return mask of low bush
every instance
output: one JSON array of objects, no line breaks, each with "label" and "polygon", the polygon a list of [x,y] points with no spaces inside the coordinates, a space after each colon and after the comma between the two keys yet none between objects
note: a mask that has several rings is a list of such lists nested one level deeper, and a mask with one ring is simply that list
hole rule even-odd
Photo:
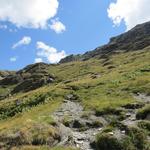
[{"label": "low bush", "polygon": [[150,105],[148,105],[138,111],[136,115],[136,118],[139,119],[145,119],[149,116],[147,115],[150,115]]},{"label": "low bush", "polygon": [[29,109],[40,104],[45,102],[45,101],[48,96],[47,94],[43,94],[39,95],[33,96],[29,98],[22,98],[24,99],[17,100],[13,102],[8,105],[6,104],[7,105],[2,105],[0,108],[0,119],[6,119],[6,118],[15,116],[18,113],[20,113],[27,109]]},{"label": "low bush", "polygon": [[130,140],[134,146],[137,150],[149,150],[147,149],[148,145],[147,136],[145,132],[143,130],[136,127],[130,127],[129,129],[128,127],[127,134],[129,136]]},{"label": "low bush", "polygon": [[148,121],[141,121],[139,122],[138,123],[138,127],[143,129],[147,131],[150,136],[150,122]]},{"label": "low bush", "polygon": [[122,150],[123,149],[120,141],[116,138],[108,133],[101,133],[103,134],[99,134],[97,135],[96,144],[96,149],[99,150]]},{"label": "low bush", "polygon": [[59,141],[60,141],[60,136],[58,132],[55,128],[47,124],[33,124],[30,126],[26,126],[22,128],[15,131],[10,131],[7,133],[0,135],[0,140],[2,144],[3,142],[3,147],[7,148],[11,148],[17,146],[17,147],[20,146],[30,145],[39,146],[47,145],[48,146],[53,146],[54,142]]},{"label": "low bush", "polygon": [[149,144],[150,144],[147,139],[147,135],[142,129],[135,127],[131,127],[127,129],[124,130],[126,130],[125,135],[122,136],[121,139],[116,136],[114,132],[113,134],[114,128],[115,127],[109,126],[104,129],[103,130],[102,132],[97,135],[96,140],[96,149],[99,150],[149,150]]},{"label": "low bush", "polygon": [[104,108],[99,110],[98,108],[95,113],[97,115],[95,116],[107,115],[111,114],[116,115],[121,115],[123,110],[118,108],[108,107]]}]

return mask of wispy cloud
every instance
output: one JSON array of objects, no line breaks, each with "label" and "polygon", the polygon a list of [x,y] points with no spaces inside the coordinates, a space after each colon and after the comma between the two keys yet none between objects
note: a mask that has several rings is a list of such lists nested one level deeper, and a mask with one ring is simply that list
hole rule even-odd
[{"label": "wispy cloud", "polygon": [[17,32],[17,31],[16,27],[15,29],[9,27],[8,25],[4,24],[0,24],[0,30],[5,30],[11,32]]},{"label": "wispy cloud", "polygon": [[60,52],[55,48],[48,45],[40,41],[38,41],[37,44],[37,51],[38,49],[37,54],[38,58],[42,58],[40,59],[45,58],[46,58],[46,60],[50,63],[58,63],[62,58],[66,57],[66,55],[65,51],[60,51]]},{"label": "wispy cloud", "polygon": [[42,58],[35,58],[35,63],[38,63],[43,62]]},{"label": "wispy cloud", "polygon": [[61,22],[60,22],[58,18],[53,20],[52,21],[52,25],[51,23],[50,28],[56,32],[57,34],[64,33],[62,32],[66,31],[66,26]]},{"label": "wispy cloud", "polygon": [[16,56],[10,58],[10,62],[16,62],[18,57]]},{"label": "wispy cloud", "polygon": [[0,29],[6,30],[8,27],[9,26],[0,24]]},{"label": "wispy cloud", "polygon": [[31,42],[31,37],[27,36],[24,36],[21,40],[14,44],[12,47],[14,49],[20,46],[25,45],[29,45]]}]

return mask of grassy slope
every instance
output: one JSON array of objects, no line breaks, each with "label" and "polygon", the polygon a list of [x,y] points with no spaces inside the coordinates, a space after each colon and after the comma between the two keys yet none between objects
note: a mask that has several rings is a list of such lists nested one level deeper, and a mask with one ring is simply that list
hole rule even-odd
[{"label": "grassy slope", "polygon": [[[50,66],[49,71],[58,77],[59,83],[43,87],[36,90],[25,93],[20,93],[14,96],[4,100],[0,101],[0,111],[7,110],[13,110],[12,118],[11,116],[11,111],[7,112],[7,111],[0,117],[5,116],[0,122],[0,134],[6,134],[15,132],[24,128],[28,129],[29,128],[34,128],[35,124],[53,124],[53,120],[50,115],[54,110],[58,108],[65,96],[69,93],[73,93],[79,96],[79,98],[85,109],[91,109],[95,111],[101,111],[107,108],[117,108],[128,103],[135,101],[132,94],[139,92],[143,93],[150,94],[150,48],[147,48],[142,51],[138,51],[118,54],[111,56],[108,60],[104,59],[99,60],[95,59],[92,59],[88,61],[80,62],[74,62],[60,65]],[[29,102],[35,101],[35,103],[37,98],[41,100],[41,96],[44,100],[38,102],[33,104]],[[95,79],[95,74],[100,77],[96,78]],[[18,100],[20,104],[16,104]],[[52,130],[55,129],[51,126]],[[14,108],[19,108],[14,110]]]},{"label": "grassy slope", "polygon": [[[133,93],[141,92],[142,93],[150,94],[150,80],[149,76],[150,64],[150,56],[149,47],[143,51],[131,52],[119,54],[112,56],[108,61],[102,60],[91,60],[84,62],[80,62],[64,64],[60,65],[55,68],[50,68],[50,71],[57,75],[60,78],[64,80],[71,80],[71,82],[65,85],[69,87],[73,87],[77,90],[73,91],[80,96],[81,101],[86,108],[93,109],[101,109],[110,105],[115,107],[116,106],[124,105],[126,103],[134,101],[132,94]],[[93,74],[100,74],[100,77],[96,79],[92,79]]]}]

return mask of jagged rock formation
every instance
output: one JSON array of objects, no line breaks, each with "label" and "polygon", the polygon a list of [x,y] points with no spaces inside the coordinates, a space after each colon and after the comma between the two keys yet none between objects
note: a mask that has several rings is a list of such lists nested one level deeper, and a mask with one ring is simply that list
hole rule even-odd
[{"label": "jagged rock formation", "polygon": [[24,92],[29,91],[35,89],[52,82],[54,81],[54,76],[48,73],[47,67],[50,65],[43,63],[36,63],[38,64],[30,65],[19,71],[13,74],[11,74],[7,76],[3,79],[0,82],[1,87],[3,85],[7,86],[10,85],[15,85],[17,86],[13,89],[12,93],[14,93],[22,91]]}]

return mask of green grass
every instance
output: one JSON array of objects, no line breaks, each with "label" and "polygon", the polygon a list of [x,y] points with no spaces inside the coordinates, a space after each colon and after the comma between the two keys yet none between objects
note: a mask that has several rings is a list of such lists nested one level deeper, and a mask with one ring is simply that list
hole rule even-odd
[{"label": "green grass", "polygon": [[[56,124],[51,115],[60,105],[62,101],[61,92],[60,95],[55,96],[55,100],[51,99],[44,102],[46,103],[42,103],[38,105],[36,105],[27,110],[22,112],[23,113],[18,113],[14,116],[0,121],[0,141],[3,141],[4,139],[4,144],[7,148],[7,146],[13,146],[8,144],[10,140],[11,141],[17,145],[32,145],[30,144],[37,145],[49,145],[49,143],[53,143],[55,141],[53,140],[59,138],[59,136],[56,128],[52,126],[54,126]],[[14,138],[17,133],[19,133],[20,134],[18,138]],[[16,140],[19,138],[21,140]]]},{"label": "green grass", "polygon": [[14,150],[78,150],[70,147],[56,147],[52,148],[45,146],[24,146],[22,147],[17,147],[19,148],[15,147],[11,149]]},{"label": "green grass", "polygon": [[[64,64],[56,65],[51,65],[48,71],[56,76],[57,76],[59,84],[58,85],[54,84],[26,93],[20,93],[15,96],[13,96],[6,100],[0,101],[0,111],[4,113],[1,113],[1,119],[13,116],[27,109],[28,110],[33,107],[37,107],[42,104],[49,99],[48,101],[54,100],[58,98],[63,99],[67,92],[72,92],[78,96],[82,104],[86,110],[90,109],[96,111],[104,111],[108,108],[113,109],[120,107],[126,104],[134,102],[133,93],[139,92],[149,94],[150,92],[150,77],[149,79],[150,74],[149,70],[150,66],[149,59],[150,61],[150,53],[149,48],[142,51],[138,51],[118,54],[112,56],[105,62],[104,58],[99,60],[97,59],[92,59],[87,61],[81,62],[73,62]],[[94,74],[99,74],[101,77],[93,79],[92,76]],[[107,68],[111,65],[116,66],[112,70]],[[17,100],[21,101],[21,104],[17,107],[16,103]],[[61,96],[58,94],[61,93]],[[68,82],[64,81],[70,81]],[[14,110],[14,112],[11,111]]]},{"label": "green grass", "polygon": [[147,136],[146,132],[145,132],[141,129],[133,127],[126,129],[126,131],[125,135],[122,135],[121,141],[120,138],[115,135],[109,134],[112,133],[114,131],[113,127],[109,126],[110,127],[105,128],[102,133],[99,133],[96,137],[96,146],[97,150],[148,150],[149,145],[149,141],[147,140]]},{"label": "green grass", "polygon": [[[106,66],[102,67],[103,65],[102,61],[103,62],[105,60],[90,60],[86,62],[80,62],[74,63],[73,67],[69,69],[69,62],[66,66],[68,71],[68,75],[70,73],[71,81],[73,82],[67,83],[68,88],[69,87],[76,87],[75,93],[80,97],[82,103],[86,110],[87,109],[94,109],[101,110],[111,106],[113,108],[114,108],[136,101],[133,97],[133,93],[135,93],[139,92],[149,94],[150,92],[150,79],[149,77],[150,73],[148,69],[150,65],[149,61],[150,57],[150,52],[146,50],[144,51],[146,52],[137,51],[139,52],[132,52],[115,55],[111,57],[109,61],[114,64],[113,65],[117,67],[110,70],[106,68],[108,67]],[[81,66],[87,66],[91,63],[90,67],[87,67],[86,73],[85,73],[81,79],[79,71],[77,71],[76,76],[77,77],[71,76],[76,74],[72,71],[75,71],[78,65],[82,68]],[[93,72],[94,72],[101,75],[101,77],[96,79],[92,79],[91,77]],[[148,71],[143,71],[144,69]],[[59,73],[60,75],[61,71],[61,69]],[[91,67],[94,66],[93,68]]]},{"label": "green grass", "polygon": [[78,149],[77,149],[69,147],[57,147],[55,148],[50,149],[53,150],[80,150]]},{"label": "green grass", "polygon": [[[49,73],[53,74],[57,77],[57,81],[54,83],[26,93],[18,93],[0,101],[0,135],[8,132],[12,133],[16,131],[19,131],[23,128],[28,128],[26,127],[34,128],[34,124],[42,124],[53,126],[55,123],[52,117],[53,112],[60,106],[62,102],[66,95],[71,93],[76,95],[78,97],[78,101],[82,104],[85,110],[92,110],[101,114],[107,114],[112,113],[116,115],[122,114],[120,107],[134,102],[137,100],[133,98],[133,94],[140,92],[141,93],[150,94],[150,55],[150,47],[142,51],[138,51],[123,53],[118,54],[110,56],[108,60],[102,59],[91,59],[87,61],[81,61],[55,65],[50,65],[48,69]],[[5,94],[6,90],[0,87],[0,94]],[[95,78],[94,75],[98,75],[99,76]]]},{"label": "green grass", "polygon": [[150,121],[146,120],[148,121],[142,121],[138,122],[138,127],[145,130],[148,134],[150,137]]},{"label": "green grass", "polygon": [[123,150],[123,148],[121,143],[122,142],[118,140],[118,139],[107,133],[102,133],[104,134],[99,134],[97,135],[96,144],[96,149],[99,150]]}]

